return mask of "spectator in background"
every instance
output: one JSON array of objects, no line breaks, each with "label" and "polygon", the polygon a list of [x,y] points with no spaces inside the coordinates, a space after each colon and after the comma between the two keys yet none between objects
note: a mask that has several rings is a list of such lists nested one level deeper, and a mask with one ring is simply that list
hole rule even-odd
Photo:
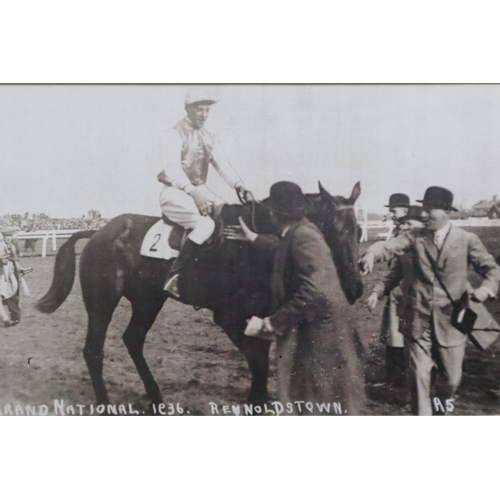
[{"label": "spectator in background", "polygon": [[[1,295],[1,289],[3,281],[3,267],[0,259],[0,318],[2,321],[4,326],[7,327],[13,326],[17,323],[11,320],[7,312],[4,307],[3,302]],[[4,255],[4,242],[3,235],[0,231],[0,255]]]},{"label": "spectator in background", "polygon": [[19,258],[17,248],[13,241],[13,237],[18,228],[13,226],[0,229],[3,236],[3,240],[0,246],[0,293],[3,306],[6,306],[10,314],[5,320],[6,310],[3,311],[4,314],[2,318],[4,322],[4,326],[8,327],[16,325],[20,320],[19,291],[19,269],[17,263]]},{"label": "spectator in background", "polygon": [[16,226],[21,227],[23,231],[34,232],[32,231],[59,229],[99,229],[107,223],[108,219],[103,218],[100,212],[95,210],[90,210],[87,215],[79,218],[52,218],[44,214],[33,214],[30,218],[28,212],[23,216],[18,214],[10,215],[5,215],[0,217],[0,227],[9,227]]},{"label": "spectator in background", "polygon": [[[404,385],[406,369],[406,357],[404,351],[404,337],[402,333],[405,327],[401,323],[409,296],[409,290],[414,277],[412,258],[411,254],[404,254],[391,259],[390,271],[376,284],[366,302],[371,311],[376,307],[378,300],[387,295],[388,299],[383,314],[381,332],[382,339],[386,345],[386,383],[400,387]],[[407,215],[398,220],[398,233],[411,230],[423,226],[422,219],[422,209],[418,206],[410,206]]]},{"label": "spectator in background", "polygon": [[[404,338],[399,329],[399,319],[397,311],[397,306],[400,295],[401,289],[388,291],[388,298],[383,313],[381,329],[381,342],[386,345],[385,370],[385,381],[388,385],[399,386],[404,386],[405,371]],[[397,237],[400,233],[402,229],[402,224],[409,211],[410,203],[410,199],[406,194],[400,193],[393,193],[389,199],[389,204],[385,206],[388,208],[395,226],[391,237]],[[383,284],[379,284],[372,292],[367,302],[370,309],[374,308],[381,292],[384,293]],[[389,261],[388,266],[390,270],[400,265],[398,257],[394,257]]]}]

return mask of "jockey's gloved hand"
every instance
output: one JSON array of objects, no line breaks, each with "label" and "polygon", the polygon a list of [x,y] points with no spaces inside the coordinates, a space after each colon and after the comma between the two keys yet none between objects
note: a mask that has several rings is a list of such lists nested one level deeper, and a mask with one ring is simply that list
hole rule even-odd
[{"label": "jockey's gloved hand", "polygon": [[241,199],[245,202],[249,201],[253,198],[253,194],[243,186],[244,185],[240,183],[235,186],[235,189]]},{"label": "jockey's gloved hand", "polygon": [[200,190],[195,188],[188,193],[193,199],[201,215],[206,215],[209,213],[211,206],[211,202],[209,198]]},{"label": "jockey's gloved hand", "polygon": [[168,185],[170,185],[170,182],[164,170],[162,170],[157,176],[157,180],[162,183]]}]

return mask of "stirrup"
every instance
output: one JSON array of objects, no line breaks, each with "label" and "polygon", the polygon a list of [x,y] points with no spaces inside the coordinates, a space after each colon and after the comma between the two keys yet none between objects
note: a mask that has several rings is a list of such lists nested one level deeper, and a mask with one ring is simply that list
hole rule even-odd
[{"label": "stirrup", "polygon": [[179,274],[176,274],[170,278],[166,283],[164,287],[164,291],[168,292],[174,299],[179,299],[180,297],[179,291],[178,288],[178,282]]}]

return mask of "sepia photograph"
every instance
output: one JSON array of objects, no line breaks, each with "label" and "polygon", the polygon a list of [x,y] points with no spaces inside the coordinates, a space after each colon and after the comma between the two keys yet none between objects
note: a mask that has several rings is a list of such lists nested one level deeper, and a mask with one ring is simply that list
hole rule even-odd
[{"label": "sepia photograph", "polygon": [[0,84],[0,416],[479,416],[500,414],[500,306],[497,298],[500,281],[500,84]]}]

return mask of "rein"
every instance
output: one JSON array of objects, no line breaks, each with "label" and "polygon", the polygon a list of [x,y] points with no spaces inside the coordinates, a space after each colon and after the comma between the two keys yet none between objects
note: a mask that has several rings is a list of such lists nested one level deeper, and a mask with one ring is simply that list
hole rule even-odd
[{"label": "rein", "polygon": [[[242,205],[249,202],[251,203],[251,218],[250,220],[251,224],[251,228],[255,233],[260,234],[259,230],[258,230],[256,221],[255,217],[256,207],[257,205],[262,207],[270,213],[270,209],[261,202],[257,201],[254,197],[252,193],[249,193],[249,200],[242,197],[238,191],[237,193],[239,200]],[[354,212],[354,207],[350,205],[335,205],[335,211],[353,210]],[[324,221],[322,221],[322,222],[324,226]]]},{"label": "rein", "polygon": [[270,213],[270,209],[260,202],[256,200],[251,192],[248,197],[251,200],[245,199],[241,196],[239,192],[237,193],[239,200],[242,205],[249,202],[251,203],[251,228],[255,233],[260,234],[258,230],[255,217],[256,207],[258,205],[264,208]]}]

